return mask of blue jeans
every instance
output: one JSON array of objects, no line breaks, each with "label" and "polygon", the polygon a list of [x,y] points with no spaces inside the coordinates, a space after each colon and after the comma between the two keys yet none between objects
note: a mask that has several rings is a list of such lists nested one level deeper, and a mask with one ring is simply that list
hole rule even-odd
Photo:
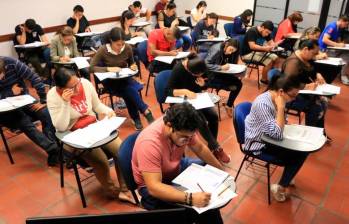
[{"label": "blue jeans", "polygon": [[318,96],[313,95],[299,94],[294,101],[292,101],[286,104],[286,108],[295,109],[299,110],[305,113],[305,124],[309,126],[311,126],[323,128],[324,126],[324,119],[327,108],[327,103]]},{"label": "blue jeans", "polygon": [[110,92],[115,95],[123,98],[124,100],[130,116],[133,120],[138,119],[140,119],[140,116],[138,112],[144,113],[147,110],[148,106],[142,99],[139,94],[139,90],[143,87],[137,82],[134,79],[130,78],[126,78],[128,79],[119,80],[115,80],[109,79],[103,82],[103,84],[108,90]]},{"label": "blue jeans", "polygon": [[284,166],[284,170],[280,180],[278,184],[284,187],[288,187],[293,178],[294,178],[304,163],[309,153],[305,152],[289,150],[275,146],[269,145],[265,146],[267,147],[262,148],[261,153],[262,154],[257,155],[257,157],[264,161],[270,162],[272,163],[280,166]]},{"label": "blue jeans", "polygon": [[[28,106],[26,106],[21,109],[6,113],[2,113],[0,117],[0,124],[11,129],[18,129],[22,131],[26,136],[43,149],[48,153],[58,153],[59,148],[58,147],[55,140],[55,129],[53,125],[48,111],[46,107],[38,111],[34,111]],[[33,121],[40,120],[42,125],[42,133],[38,130],[33,122]]]},{"label": "blue jeans", "polygon": [[182,35],[182,37],[177,40],[176,43],[176,49],[181,48],[182,46],[183,51],[187,51],[191,46],[192,44],[192,40],[190,36],[186,35]]},{"label": "blue jeans", "polygon": [[[224,224],[219,210],[215,209],[210,210],[199,215],[194,209],[186,208],[187,223],[190,224],[194,223],[199,224]],[[168,209],[182,207],[173,203],[168,203],[164,201],[157,199],[150,195],[146,187],[143,187],[138,190],[140,195],[143,197],[141,202],[143,207],[148,210],[163,209]],[[181,160],[181,171],[185,170],[189,166],[193,163],[199,164],[200,165],[204,165],[204,162],[198,159],[195,159],[186,157]]]}]

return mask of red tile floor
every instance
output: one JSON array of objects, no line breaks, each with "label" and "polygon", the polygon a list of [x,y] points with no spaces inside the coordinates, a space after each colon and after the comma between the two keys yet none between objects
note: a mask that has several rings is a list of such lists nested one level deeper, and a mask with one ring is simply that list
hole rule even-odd
[{"label": "red tile floor", "polygon": [[[331,102],[326,118],[326,126],[328,134],[332,137],[333,142],[310,156],[296,178],[296,184],[291,199],[284,203],[278,203],[273,200],[271,205],[267,204],[266,178],[250,169],[243,168],[242,173],[237,182],[237,189],[238,197],[221,210],[226,224],[245,224],[249,223],[270,224],[289,223],[336,224],[349,223],[349,149],[349,138],[348,134],[349,112],[345,102],[349,102],[349,87],[342,86],[341,94],[335,97]],[[82,214],[98,214],[142,210],[137,207],[117,201],[112,201],[105,198],[96,180],[93,178],[83,186],[87,198],[88,208],[82,208],[75,180],[72,171],[65,170],[65,188],[59,188],[59,168],[48,168],[46,164],[46,154],[36,146],[22,134],[9,140],[12,153],[15,160],[15,165],[10,164],[2,145],[0,151],[0,224],[14,224],[25,223],[26,217],[75,215]],[[219,131],[219,141],[227,152],[231,153],[232,161],[227,170],[234,176],[243,156],[237,144],[232,121],[222,108],[222,118]],[[251,77],[243,79],[244,85],[236,103],[253,100],[263,90],[257,91],[256,75],[252,73]],[[157,118],[161,115],[155,96],[153,86],[151,85],[149,94],[144,98]],[[134,131],[131,123],[128,119],[120,130],[122,139]],[[272,177],[272,181],[277,181],[282,168],[278,168]],[[221,92],[222,97],[228,94]],[[127,115],[126,111],[122,111],[123,115]],[[142,80],[146,80],[145,74]]]}]

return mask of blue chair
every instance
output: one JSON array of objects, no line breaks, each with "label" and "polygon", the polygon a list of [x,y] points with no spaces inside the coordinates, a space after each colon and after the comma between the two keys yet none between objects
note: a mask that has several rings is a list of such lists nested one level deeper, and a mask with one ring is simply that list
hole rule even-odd
[{"label": "blue chair", "polygon": [[141,204],[140,203],[135,191],[137,189],[137,185],[133,177],[132,166],[131,162],[133,149],[135,142],[140,132],[135,132],[127,137],[123,142],[120,147],[118,153],[118,164],[128,189],[130,190],[137,205]]},{"label": "blue chair", "polygon": [[155,77],[154,84],[157,101],[159,104],[161,112],[164,113],[163,106],[161,105],[165,102],[167,95],[165,91],[168,81],[171,75],[172,70],[165,70],[161,72]]},{"label": "blue chair", "polygon": [[[149,63],[148,59],[147,52],[148,41],[146,40],[137,45],[136,51],[138,55],[138,59],[143,63],[146,68],[147,69],[148,69]],[[145,95],[147,96],[149,87],[149,85],[151,77],[155,77],[155,74],[151,72],[148,70],[149,71],[149,75],[147,81],[146,91]]]},{"label": "blue chair", "polygon": [[[255,165],[267,170],[267,176],[268,198],[268,203],[269,205],[271,201],[270,196],[270,178],[271,174],[275,171],[275,168],[270,172],[271,165],[275,165],[276,164],[271,161],[275,158],[270,157],[270,160],[262,160],[258,157],[251,153],[247,150],[244,150],[243,146],[245,142],[245,119],[250,112],[252,104],[249,102],[244,102],[237,105],[234,110],[233,122],[236,136],[241,151],[244,155],[244,157],[241,163],[235,178],[235,181],[237,181],[239,175],[243,165],[246,161],[250,164],[246,169],[252,165]],[[253,141],[252,144],[254,143]]]},{"label": "blue chair", "polygon": [[234,23],[226,23],[225,25],[224,23],[224,28],[226,36],[228,37],[232,37],[234,36],[233,33],[233,29]]}]

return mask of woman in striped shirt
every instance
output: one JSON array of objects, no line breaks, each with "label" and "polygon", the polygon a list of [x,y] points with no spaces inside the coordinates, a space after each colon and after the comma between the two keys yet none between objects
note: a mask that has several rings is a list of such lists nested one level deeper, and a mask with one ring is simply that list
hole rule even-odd
[{"label": "woman in striped shirt", "polygon": [[298,93],[301,88],[301,84],[297,78],[293,76],[287,77],[281,77],[280,75],[276,75],[272,78],[267,91],[257,97],[253,103],[250,114],[246,117],[245,124],[245,145],[244,150],[248,151],[263,160],[272,162],[279,165],[284,166],[284,171],[278,184],[274,184],[270,187],[274,197],[277,201],[282,202],[286,200],[286,189],[290,184],[290,183],[302,166],[307,157],[308,153],[288,150],[274,146],[265,147],[265,144],[261,143],[251,143],[254,141],[261,141],[261,137],[263,134],[275,139],[280,140],[283,138],[283,130],[285,123],[285,103],[295,99]]}]

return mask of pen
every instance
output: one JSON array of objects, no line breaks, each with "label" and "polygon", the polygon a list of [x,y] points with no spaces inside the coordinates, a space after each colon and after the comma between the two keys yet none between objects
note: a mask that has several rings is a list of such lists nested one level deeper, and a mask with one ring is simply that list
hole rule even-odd
[{"label": "pen", "polygon": [[199,183],[197,183],[197,185],[203,193],[204,192],[205,192],[202,187],[201,187]]},{"label": "pen", "polygon": [[230,189],[230,185],[229,185],[221,191],[218,195],[219,196],[225,192],[229,187]]}]

